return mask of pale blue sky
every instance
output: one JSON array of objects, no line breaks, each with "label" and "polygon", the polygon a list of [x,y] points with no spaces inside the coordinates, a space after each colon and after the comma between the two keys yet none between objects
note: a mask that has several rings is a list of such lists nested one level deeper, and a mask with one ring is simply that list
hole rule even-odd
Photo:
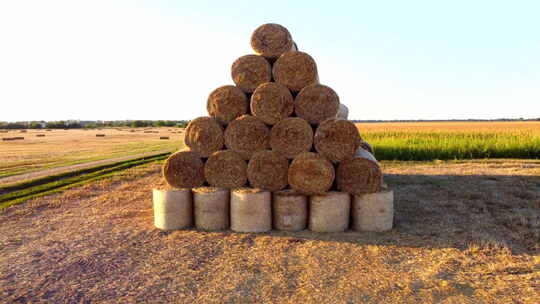
[{"label": "pale blue sky", "polygon": [[230,83],[230,65],[238,57],[252,52],[249,45],[251,32],[259,25],[269,22],[279,23],[288,28],[300,49],[312,55],[317,60],[321,82],[334,88],[343,103],[350,107],[350,119],[440,119],[540,117],[540,1],[249,1],[82,1],[70,0],[31,1],[3,0],[0,6],[0,120],[123,119],[189,119],[206,114],[206,98],[213,88]]}]

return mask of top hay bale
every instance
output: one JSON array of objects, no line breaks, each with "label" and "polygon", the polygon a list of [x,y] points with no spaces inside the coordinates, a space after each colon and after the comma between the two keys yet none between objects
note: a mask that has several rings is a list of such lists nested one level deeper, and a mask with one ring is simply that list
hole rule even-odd
[{"label": "top hay bale", "polygon": [[163,175],[167,183],[174,188],[190,188],[202,186],[205,180],[204,175],[204,166],[200,156],[196,151],[184,150],[173,154],[164,162],[162,170]]},{"label": "top hay bale", "polygon": [[208,117],[200,117],[190,121],[186,129],[185,140],[186,145],[191,148],[191,150],[199,153],[201,157],[208,157],[214,152],[218,151],[223,147],[224,143],[223,129],[219,123],[214,118]]},{"label": "top hay bale", "polygon": [[251,37],[251,46],[256,53],[272,60],[276,59],[285,52],[296,50],[296,46],[289,31],[284,27],[278,24],[268,23],[260,26],[254,31]]},{"label": "top hay bale", "polygon": [[287,52],[280,56],[274,64],[272,73],[275,81],[284,85],[294,92],[298,92],[309,85],[318,83],[318,76],[317,67],[314,59],[306,53],[297,51],[290,52]]},{"label": "top hay bale", "polygon": [[216,89],[209,95],[207,103],[207,109],[210,116],[215,118],[220,124],[225,125],[244,114],[248,113],[249,107],[249,100],[242,90],[235,86],[230,85],[226,85]]},{"label": "top hay bale", "polygon": [[329,118],[336,118],[340,105],[339,97],[334,90],[327,86],[319,84],[313,84],[303,88],[295,98],[295,112],[297,116],[303,118],[311,124],[318,124]]},{"label": "top hay bale", "polygon": [[231,70],[231,75],[234,82],[238,88],[247,93],[252,93],[260,85],[267,82],[270,82],[272,78],[272,69],[270,64],[264,57],[256,55],[246,55],[237,59],[233,64]]}]

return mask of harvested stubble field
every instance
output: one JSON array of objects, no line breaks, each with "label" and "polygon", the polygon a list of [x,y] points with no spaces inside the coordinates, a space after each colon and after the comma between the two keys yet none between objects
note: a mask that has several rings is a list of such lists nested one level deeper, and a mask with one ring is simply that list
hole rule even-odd
[{"label": "harvested stubble field", "polygon": [[528,121],[526,122],[435,122],[401,123],[362,123],[356,124],[364,139],[375,147],[377,158],[381,160],[415,160],[505,158],[540,159],[540,121]]},{"label": "harvested stubble field", "polygon": [[0,296],[5,302],[95,302],[264,303],[513,303],[534,303],[540,296],[540,160],[485,160],[484,161],[382,162],[386,181],[395,191],[395,229],[386,233],[360,233],[354,232],[323,234],[309,232],[289,233],[243,234],[227,232],[202,232],[193,230],[165,232],[154,229],[151,196],[151,188],[165,188],[159,163],[137,167],[113,177],[9,208],[0,213]]},{"label": "harvested stubble field", "polygon": [[[63,166],[78,164],[93,161],[157,151],[175,150],[181,147],[184,133],[183,129],[169,128],[141,128],[133,129],[125,128],[123,129],[92,129],[54,130],[47,132],[40,130],[28,130],[24,140],[14,141],[0,141],[0,178],[18,174],[26,173]],[[9,137],[19,131],[13,130],[1,136]],[[168,136],[170,140],[160,140],[160,136]],[[45,137],[39,137],[35,135],[47,133]],[[96,134],[104,134],[104,137],[96,137]]]}]

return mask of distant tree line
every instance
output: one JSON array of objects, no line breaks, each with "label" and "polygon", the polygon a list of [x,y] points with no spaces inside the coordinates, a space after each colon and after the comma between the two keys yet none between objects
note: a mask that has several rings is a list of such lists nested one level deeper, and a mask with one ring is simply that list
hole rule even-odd
[{"label": "distant tree line", "polygon": [[44,128],[49,129],[67,129],[90,128],[124,127],[130,127],[134,128],[141,127],[186,127],[189,121],[182,120],[178,121],[164,120],[127,120],[125,121],[48,121],[50,122],[42,121],[7,122],[0,122],[0,129],[40,129]]}]

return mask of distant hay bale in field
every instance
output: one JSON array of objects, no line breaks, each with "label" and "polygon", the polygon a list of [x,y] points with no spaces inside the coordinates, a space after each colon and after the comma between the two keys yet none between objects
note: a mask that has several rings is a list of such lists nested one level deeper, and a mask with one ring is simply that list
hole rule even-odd
[{"label": "distant hay bale in field", "polygon": [[153,133],[152,131],[151,131],[145,131],[142,133],[148,133],[146,134]]},{"label": "distant hay bale in field", "polygon": [[369,152],[370,154],[375,155],[373,147],[366,141],[362,140],[360,143],[360,147]]},{"label": "distant hay bale in field", "polygon": [[160,140],[169,140],[170,139],[169,136],[162,136],[161,135]]},{"label": "distant hay bale in field", "polygon": [[94,136],[99,137],[104,137],[107,135],[103,134],[97,134]]},{"label": "distant hay bale in field", "polygon": [[296,50],[296,46],[289,31],[284,27],[278,24],[268,23],[260,26],[254,31],[251,37],[251,46],[256,53],[260,55],[271,59],[275,59],[286,52]]},{"label": "distant hay bale in field", "polygon": [[261,119],[265,124],[273,125],[281,120],[290,116],[294,110],[294,100],[292,95],[287,87],[281,84],[273,82],[267,82],[258,86],[251,97],[251,101],[250,103],[252,114]]},{"label": "distant hay bale in field", "polygon": [[334,90],[327,86],[319,84],[313,84],[303,88],[295,98],[295,112],[297,116],[303,118],[311,124],[318,124],[329,118],[336,118],[340,105],[339,97]]},{"label": "distant hay bale in field", "polygon": [[222,126],[217,121],[217,120],[211,117],[200,117],[190,121],[186,129],[185,139],[185,144],[192,150],[199,153],[203,157],[208,157],[213,153],[222,149],[224,142],[224,132]]},{"label": "distant hay bale in field", "polygon": [[204,174],[208,184],[214,187],[229,188],[235,188],[244,186],[247,181],[247,163],[239,154],[231,150],[216,151],[208,158],[204,166]]},{"label": "distant hay bale in field", "polygon": [[265,232],[271,230],[272,226],[271,203],[271,192],[259,189],[247,188],[243,188],[239,189],[231,190],[230,211],[231,230],[238,232],[253,232],[251,233]]},{"label": "distant hay bale in field", "polygon": [[273,126],[270,132],[270,146],[272,150],[281,152],[288,158],[292,159],[301,153],[310,151],[312,147],[314,134],[312,128],[306,120],[296,117],[290,117],[282,120]]},{"label": "distant hay bale in field", "polygon": [[197,229],[212,231],[228,229],[230,225],[229,217],[230,211],[230,193],[228,189],[212,187],[201,187],[192,189],[193,196],[195,225]]},{"label": "distant hay bale in field", "polygon": [[274,191],[280,190],[286,187],[288,183],[288,170],[289,164],[287,158],[279,152],[275,151],[258,151],[253,154],[248,164],[247,171],[247,176],[250,183],[251,187]]},{"label": "distant hay bale in field", "polygon": [[294,92],[299,92],[306,86],[318,83],[318,75],[316,63],[312,57],[306,53],[302,52],[298,52],[288,52],[281,55],[273,65],[273,77],[275,81],[284,85]]},{"label": "distant hay bale in field", "polygon": [[36,137],[45,137],[45,134],[36,134]]},{"label": "distant hay bale in field", "polygon": [[233,64],[231,70],[231,75],[234,82],[238,88],[247,93],[252,93],[260,85],[267,82],[270,82],[272,78],[272,69],[270,63],[264,57],[256,55],[246,55],[237,59]]},{"label": "distant hay bale in field", "polygon": [[190,227],[193,223],[193,209],[192,194],[190,189],[170,190],[163,190],[153,189],[153,196],[154,223],[156,228],[164,230],[173,230]]},{"label": "distant hay bale in field", "polygon": [[269,131],[267,127],[259,118],[249,115],[243,115],[230,123],[227,127],[224,134],[225,144],[227,148],[239,153],[244,159],[249,160],[253,153],[267,148],[269,143]]},{"label": "distant hay bale in field", "polygon": [[298,155],[293,161],[289,167],[288,174],[288,183],[293,189],[305,194],[321,194],[327,192],[331,187],[335,178],[335,171],[332,163],[322,156],[318,154],[310,152],[306,152]]},{"label": "distant hay bale in field", "polygon": [[20,140],[24,140],[24,137],[8,137],[6,138],[2,138],[3,141],[11,141]]},{"label": "distant hay bale in field", "polygon": [[225,125],[237,118],[249,112],[249,100],[243,91],[235,86],[227,85],[218,88],[211,92],[207,101],[207,110],[210,116],[215,118],[219,123]]},{"label": "distant hay bale in field", "polygon": [[316,232],[343,232],[349,227],[351,198],[348,193],[332,191],[323,195],[315,195],[310,197],[310,206],[309,229]]},{"label": "distant hay bale in field", "polygon": [[272,206],[273,212],[273,224],[275,229],[285,231],[300,231],[306,228],[308,216],[308,197],[294,190],[284,190],[273,192]]},{"label": "distant hay bale in field", "polygon": [[335,163],[340,162],[353,157],[361,142],[361,138],[357,129],[353,122],[347,120],[329,119],[319,125],[315,132],[314,139],[314,145],[316,150],[331,161]]},{"label": "distant hay bale in field", "polygon": [[53,130],[50,129],[46,129],[45,131],[49,132]]},{"label": "distant hay bale in field", "polygon": [[204,175],[204,165],[199,154],[193,151],[187,150],[180,151],[173,154],[164,162],[162,170],[163,175],[167,183],[174,188],[190,188],[202,186],[205,180]]},{"label": "distant hay bale in field", "polygon": [[134,130],[129,130],[129,132],[133,133],[137,131]]},{"label": "distant hay bale in field", "polygon": [[338,189],[355,195],[378,192],[381,188],[382,180],[382,171],[378,162],[369,152],[361,148],[359,148],[353,158],[343,161],[338,165],[336,175],[337,185]]}]

